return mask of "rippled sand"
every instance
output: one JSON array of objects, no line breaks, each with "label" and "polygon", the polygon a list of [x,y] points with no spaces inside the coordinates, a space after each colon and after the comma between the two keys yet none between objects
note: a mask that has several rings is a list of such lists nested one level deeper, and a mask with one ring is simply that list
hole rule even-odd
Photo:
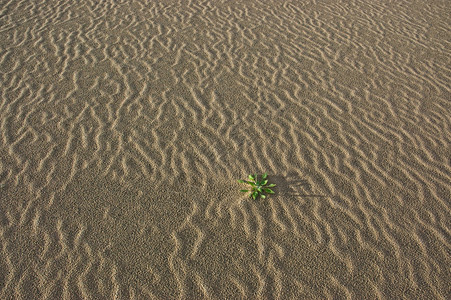
[{"label": "rippled sand", "polygon": [[[449,1],[380,0],[331,1],[4,1],[0,5],[0,299],[451,299],[451,231],[451,21]],[[245,187],[235,180],[267,171],[277,193],[264,200],[253,201],[238,191]]]}]

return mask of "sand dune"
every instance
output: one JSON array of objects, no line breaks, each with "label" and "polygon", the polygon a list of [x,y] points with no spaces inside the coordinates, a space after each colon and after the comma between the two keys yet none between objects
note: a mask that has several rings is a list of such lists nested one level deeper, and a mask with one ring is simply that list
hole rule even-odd
[{"label": "sand dune", "polygon": [[[369,1],[32,1],[0,0],[0,299],[451,299],[451,273],[451,94],[451,23],[448,1]],[[267,171],[277,193],[264,200],[253,201],[238,191],[244,187],[236,181],[250,173]]]}]

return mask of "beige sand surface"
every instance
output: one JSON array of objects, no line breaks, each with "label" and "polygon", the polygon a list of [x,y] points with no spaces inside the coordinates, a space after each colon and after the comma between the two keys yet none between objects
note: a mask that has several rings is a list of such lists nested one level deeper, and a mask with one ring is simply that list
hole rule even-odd
[{"label": "beige sand surface", "polygon": [[[451,299],[451,85],[451,8],[448,0],[207,1],[72,1],[0,0],[0,299]],[[236,179],[267,171],[277,193],[265,200],[253,201],[238,191],[244,187]]]}]

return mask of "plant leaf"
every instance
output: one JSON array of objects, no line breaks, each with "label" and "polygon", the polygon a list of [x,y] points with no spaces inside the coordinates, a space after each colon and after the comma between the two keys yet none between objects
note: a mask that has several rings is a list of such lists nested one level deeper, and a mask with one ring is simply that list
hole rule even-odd
[{"label": "plant leaf", "polygon": [[256,191],[252,193],[252,197],[255,201],[258,195],[258,192]]},{"label": "plant leaf", "polygon": [[275,187],[277,185],[275,184],[270,184],[266,187]]},{"label": "plant leaf", "polygon": [[244,180],[237,180],[241,183],[250,184],[251,185],[255,185],[255,183],[250,181]]},{"label": "plant leaf", "polygon": [[264,190],[265,192],[270,194],[274,194],[274,191],[268,188],[265,188]]},{"label": "plant leaf", "polygon": [[249,180],[251,180],[255,181],[255,175],[251,174],[248,176]]},{"label": "plant leaf", "polygon": [[262,181],[261,185],[266,185],[268,182],[268,180],[263,180],[265,181]]},{"label": "plant leaf", "polygon": [[249,190],[240,190],[240,192],[249,192]]},{"label": "plant leaf", "polygon": [[263,194],[262,194],[259,196],[263,199],[265,199],[267,197]]},{"label": "plant leaf", "polygon": [[266,179],[268,174],[265,172],[262,176],[263,181],[265,179]]}]

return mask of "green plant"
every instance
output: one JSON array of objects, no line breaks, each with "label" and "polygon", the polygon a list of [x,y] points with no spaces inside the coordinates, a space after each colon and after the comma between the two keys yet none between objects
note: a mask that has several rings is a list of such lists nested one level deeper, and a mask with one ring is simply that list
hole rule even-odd
[{"label": "green plant", "polygon": [[263,199],[267,198],[265,197],[267,196],[263,193],[274,194],[274,191],[269,188],[276,186],[275,184],[271,184],[267,185],[268,183],[267,177],[267,173],[263,173],[265,174],[261,175],[261,180],[258,180],[258,175],[256,174],[250,174],[248,177],[249,180],[238,180],[238,182],[243,183],[249,184],[252,188],[249,190],[239,190],[242,192],[246,192],[244,193],[250,192],[249,196],[255,200],[259,197]]}]

